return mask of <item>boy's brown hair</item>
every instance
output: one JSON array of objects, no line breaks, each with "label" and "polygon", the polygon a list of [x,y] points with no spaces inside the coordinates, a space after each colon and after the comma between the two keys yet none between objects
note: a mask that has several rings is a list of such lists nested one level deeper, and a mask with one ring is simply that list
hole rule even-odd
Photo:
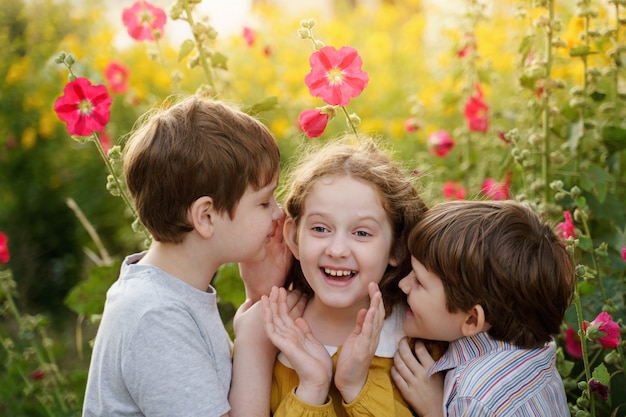
[{"label": "boy's brown hair", "polygon": [[487,331],[494,339],[510,342],[522,348],[539,347],[551,340],[551,335],[558,334],[563,317],[571,302],[574,282],[571,259],[563,243],[548,224],[544,223],[526,204],[509,200],[505,201],[453,201],[441,203],[430,209],[409,236],[409,252],[430,272],[438,276],[442,281],[447,300],[447,308],[449,312],[468,311],[476,304],[481,305],[485,313],[485,319],[492,327]]},{"label": "boy's brown hair", "polygon": [[133,132],[125,148],[123,162],[126,183],[134,201],[140,219],[156,241],[181,243],[184,235],[194,229],[187,219],[189,209],[193,202],[203,196],[210,196],[218,212],[227,212],[231,218],[239,201],[249,186],[257,190],[267,185],[279,175],[280,155],[276,141],[268,129],[260,122],[247,114],[218,102],[195,96],[191,96],[147,118],[141,126]]},{"label": "boy's brown hair", "polygon": [[[299,163],[290,170],[288,177],[289,190],[285,202],[285,209],[288,215],[294,219],[294,223],[298,225],[304,209],[305,201],[315,183],[321,178],[329,176],[345,175],[372,185],[379,195],[385,211],[391,222],[393,243],[392,252],[398,261],[398,267],[388,266],[379,284],[387,314],[391,313],[393,306],[404,300],[404,294],[399,290],[398,283],[410,270],[410,259],[406,245],[408,234],[413,226],[421,219],[422,214],[426,211],[426,207],[409,177],[403,173],[398,163],[393,160],[391,152],[386,151],[380,142],[370,138],[355,138],[349,135],[341,139],[318,146],[308,144],[308,148],[299,159]],[[299,261],[295,260],[288,276],[294,287],[311,296],[312,291],[302,273]]]}]

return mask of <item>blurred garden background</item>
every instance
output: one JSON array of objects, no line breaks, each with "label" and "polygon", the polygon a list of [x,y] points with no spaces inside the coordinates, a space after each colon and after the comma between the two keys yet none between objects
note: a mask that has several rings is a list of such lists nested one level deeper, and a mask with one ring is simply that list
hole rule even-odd
[{"label": "blurred garden background", "polygon": [[[574,416],[626,416],[625,344],[626,233],[626,0],[458,0],[451,2],[416,0],[237,1],[163,0],[144,1],[10,0],[0,3],[0,321],[0,416],[74,416],[80,413],[91,349],[107,287],[116,279],[122,257],[145,248],[145,238],[131,227],[134,219],[108,175],[119,168],[117,156],[136,120],[145,112],[173,98],[199,92],[234,104],[259,118],[276,135],[286,168],[292,156],[310,141],[331,140],[349,130],[386,139],[408,171],[416,174],[417,184],[429,206],[445,199],[515,199],[526,202],[555,225],[570,247],[576,264],[577,293],[558,338],[559,363]],[[370,80],[365,89],[345,106],[331,106],[311,94],[303,79],[310,70],[309,56],[323,45],[356,48]],[[104,85],[113,101],[105,128],[88,137],[72,137],[53,109],[71,76],[86,78],[95,85]],[[227,265],[215,279],[224,319],[228,323],[244,296],[235,265]],[[150,29],[139,36],[121,16],[135,6],[140,10],[135,22]],[[301,112],[314,109],[315,120],[301,120]],[[320,134],[311,135],[312,121]],[[98,153],[96,141],[106,154]]]}]

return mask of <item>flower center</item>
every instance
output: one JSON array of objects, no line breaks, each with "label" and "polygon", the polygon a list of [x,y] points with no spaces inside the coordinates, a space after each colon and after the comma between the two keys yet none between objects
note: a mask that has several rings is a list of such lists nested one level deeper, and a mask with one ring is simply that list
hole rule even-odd
[{"label": "flower center", "polygon": [[93,104],[88,100],[81,100],[79,104],[78,105],[78,109],[81,115],[88,115],[92,113],[93,111]]},{"label": "flower center", "polygon": [[343,81],[343,71],[339,68],[331,68],[327,73],[327,79],[329,80],[330,84],[341,84]]},{"label": "flower center", "polygon": [[139,15],[138,17],[139,17],[140,24],[145,25],[152,26],[152,24],[154,20],[154,15],[147,10],[143,10]]}]

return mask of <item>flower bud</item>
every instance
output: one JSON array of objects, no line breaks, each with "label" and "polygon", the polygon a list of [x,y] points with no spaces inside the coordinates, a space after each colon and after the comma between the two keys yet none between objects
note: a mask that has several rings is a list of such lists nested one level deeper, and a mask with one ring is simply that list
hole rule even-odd
[{"label": "flower bud", "polygon": [[300,28],[297,32],[299,37],[302,39],[306,39],[310,38],[310,32],[308,29]]}]

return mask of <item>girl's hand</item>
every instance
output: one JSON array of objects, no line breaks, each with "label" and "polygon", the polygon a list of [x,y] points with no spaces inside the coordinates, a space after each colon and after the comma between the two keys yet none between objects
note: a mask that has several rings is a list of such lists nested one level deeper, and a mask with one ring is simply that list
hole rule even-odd
[{"label": "girl's hand", "polygon": [[423,342],[418,340],[415,344],[415,357],[411,351],[407,338],[403,338],[400,342],[394,358],[394,366],[391,370],[391,376],[401,394],[414,411],[423,417],[439,417],[443,415],[443,376],[440,372],[428,378],[428,372],[434,363]]},{"label": "girl's hand", "polygon": [[273,287],[269,297],[263,295],[262,300],[264,312],[265,329],[267,336],[289,361],[299,378],[299,385],[296,390],[296,394],[302,401],[315,405],[321,405],[326,402],[332,378],[332,361],[326,349],[313,335],[309,326],[303,318],[292,319],[287,301],[287,293],[285,289]]},{"label": "girl's hand", "polygon": [[345,402],[350,403],[358,396],[366,382],[370,364],[378,347],[380,335],[385,320],[385,311],[381,293],[376,283],[370,283],[368,288],[370,296],[370,306],[368,310],[363,309],[359,312],[355,329],[345,342],[339,355],[334,381]]}]

